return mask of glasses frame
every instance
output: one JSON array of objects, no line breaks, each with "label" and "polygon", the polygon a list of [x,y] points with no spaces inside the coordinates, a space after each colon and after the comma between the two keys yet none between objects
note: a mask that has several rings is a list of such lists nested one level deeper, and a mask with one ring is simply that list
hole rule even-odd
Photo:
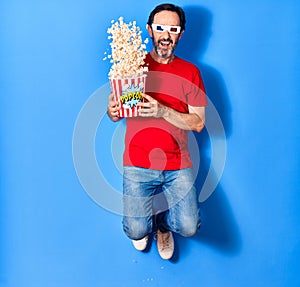
[{"label": "glasses frame", "polygon": [[[172,26],[168,25],[156,24],[152,23],[151,26],[153,30],[159,33],[162,33],[166,31],[166,29],[169,33],[174,34],[179,34],[181,31],[181,26],[177,26],[173,25]],[[171,31],[172,28],[176,28],[178,30],[175,32]],[[163,27],[163,31],[159,30],[158,31],[158,27],[159,25],[162,29]]]}]

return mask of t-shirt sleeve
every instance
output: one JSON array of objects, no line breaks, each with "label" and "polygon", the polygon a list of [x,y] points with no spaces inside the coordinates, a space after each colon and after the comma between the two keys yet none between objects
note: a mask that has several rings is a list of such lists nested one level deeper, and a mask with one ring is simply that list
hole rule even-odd
[{"label": "t-shirt sleeve", "polygon": [[191,83],[189,89],[187,93],[187,104],[191,106],[196,107],[207,106],[208,103],[206,93],[205,87],[199,70],[196,68],[193,74]]}]

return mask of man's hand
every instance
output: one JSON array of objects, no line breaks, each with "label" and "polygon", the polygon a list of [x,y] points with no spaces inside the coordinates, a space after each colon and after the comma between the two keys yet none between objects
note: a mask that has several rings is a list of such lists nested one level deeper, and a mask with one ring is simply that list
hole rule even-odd
[{"label": "man's hand", "polygon": [[144,117],[148,117],[163,118],[170,123],[179,128],[185,130],[193,130],[199,132],[204,128],[205,118],[205,107],[193,107],[188,105],[188,113],[182,113],[175,110],[171,108],[165,106],[160,103],[147,94],[143,94],[143,97],[148,101],[137,105],[141,107],[139,110],[139,116]]},{"label": "man's hand", "polygon": [[146,94],[143,94],[144,99],[148,100],[147,101],[138,103],[139,108],[140,106],[139,112],[139,116],[144,117],[151,117],[160,118],[165,116],[167,112],[167,108],[163,105],[158,102],[158,101],[154,99],[150,96]]},{"label": "man's hand", "polygon": [[107,112],[111,120],[115,122],[121,119],[120,118],[119,116],[118,116],[120,108],[120,104],[116,101],[114,100],[113,95],[114,94],[110,94],[109,96],[109,100]]}]

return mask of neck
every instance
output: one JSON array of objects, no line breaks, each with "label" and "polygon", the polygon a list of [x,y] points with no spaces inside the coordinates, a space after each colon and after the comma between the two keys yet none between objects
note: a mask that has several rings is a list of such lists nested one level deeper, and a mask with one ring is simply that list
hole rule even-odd
[{"label": "neck", "polygon": [[174,59],[174,54],[171,54],[171,56],[166,58],[160,57],[156,52],[154,48],[150,53],[150,54],[155,61],[162,64],[167,64],[171,63]]}]

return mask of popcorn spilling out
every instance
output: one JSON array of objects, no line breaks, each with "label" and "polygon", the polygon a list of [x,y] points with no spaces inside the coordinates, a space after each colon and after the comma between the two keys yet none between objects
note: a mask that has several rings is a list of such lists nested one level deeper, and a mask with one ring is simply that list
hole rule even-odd
[{"label": "popcorn spilling out", "polygon": [[103,60],[109,59],[112,64],[111,68],[108,74],[109,78],[127,78],[139,76],[148,70],[148,68],[143,66],[145,64],[144,60],[147,54],[146,49],[146,45],[148,42],[148,38],[143,42],[141,35],[142,32],[138,26],[137,26],[135,21],[129,23],[125,23],[123,17],[120,17],[116,23],[113,19],[112,23],[112,27],[108,28],[107,33],[109,34],[108,39],[111,40],[110,46],[111,48],[111,54],[107,55]]}]

